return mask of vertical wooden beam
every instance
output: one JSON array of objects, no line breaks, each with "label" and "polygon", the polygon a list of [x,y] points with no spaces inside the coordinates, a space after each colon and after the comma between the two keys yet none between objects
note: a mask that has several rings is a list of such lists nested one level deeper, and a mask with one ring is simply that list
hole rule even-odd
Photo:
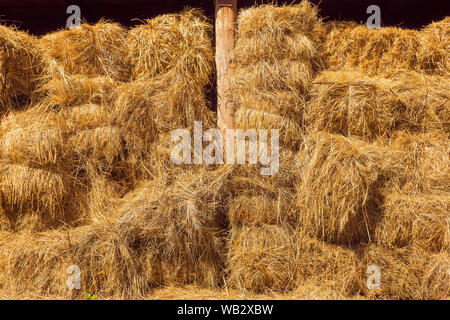
[{"label": "vertical wooden beam", "polygon": [[231,75],[234,70],[233,65],[234,55],[235,23],[237,11],[237,0],[216,0],[216,19],[215,23],[216,31],[216,58],[217,80],[217,87],[218,101],[217,105],[218,121],[218,128],[221,130],[225,138],[226,129],[234,129],[235,123],[235,114],[234,105],[231,93]]}]

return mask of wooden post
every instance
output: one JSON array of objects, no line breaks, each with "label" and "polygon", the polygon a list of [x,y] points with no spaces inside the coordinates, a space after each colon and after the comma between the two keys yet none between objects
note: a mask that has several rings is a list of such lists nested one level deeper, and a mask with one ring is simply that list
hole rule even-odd
[{"label": "wooden post", "polygon": [[222,132],[225,138],[226,129],[234,129],[235,123],[235,114],[234,105],[231,93],[231,75],[234,70],[233,66],[234,54],[235,24],[237,9],[237,0],[216,0],[216,20],[215,24],[216,30],[216,58],[217,80],[217,86],[218,102],[217,106],[218,120],[218,127]]}]

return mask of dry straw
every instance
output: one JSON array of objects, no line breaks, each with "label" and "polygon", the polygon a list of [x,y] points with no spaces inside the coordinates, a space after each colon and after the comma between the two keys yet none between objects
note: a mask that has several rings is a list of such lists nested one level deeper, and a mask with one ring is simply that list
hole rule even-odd
[{"label": "dry straw", "polygon": [[444,251],[431,256],[430,261],[426,267],[424,272],[423,281],[423,298],[433,300],[448,300],[450,297],[450,257],[448,251]]},{"label": "dry straw", "polygon": [[355,251],[348,248],[324,243],[323,242],[304,235],[304,231],[297,234],[295,243],[296,249],[296,255],[297,269],[296,280],[297,290],[300,290],[306,286],[316,285],[321,287],[323,291],[330,290],[341,294],[347,297],[353,297],[361,292],[358,276],[358,266],[359,260]]},{"label": "dry straw", "polygon": [[450,144],[448,140],[448,135],[437,132],[417,135],[402,132],[398,132],[385,146],[384,156],[380,163],[382,167],[382,175],[390,177],[384,189],[383,193],[388,194],[400,191],[411,194],[429,193],[438,192],[450,192],[449,158],[450,152]]},{"label": "dry straw", "polygon": [[111,104],[115,99],[115,90],[118,83],[109,77],[100,76],[98,77],[90,77],[83,75],[72,75],[65,73],[60,77],[56,77],[44,84],[40,89],[45,96],[44,99],[44,104],[50,108],[58,110],[62,108],[74,107],[85,104]]},{"label": "dry straw", "polygon": [[0,124],[0,158],[16,163],[33,166],[50,167],[55,166],[69,168],[73,167],[73,156],[66,144],[66,140],[67,136],[63,127],[54,114],[45,114],[36,110],[30,110],[18,113],[11,114],[3,119]]},{"label": "dry straw", "polygon": [[[304,96],[308,92],[317,64],[317,38],[314,33],[319,29],[320,23],[317,13],[317,8],[307,1],[303,1],[300,5],[280,6],[267,5],[249,8],[241,11],[238,18],[238,27],[236,43],[236,69],[232,79],[232,88],[237,110],[237,126],[251,129],[268,127],[281,130],[282,139],[289,148],[298,149],[298,136],[302,134],[302,113],[305,101]],[[291,137],[295,137],[291,143],[286,142]]]}]

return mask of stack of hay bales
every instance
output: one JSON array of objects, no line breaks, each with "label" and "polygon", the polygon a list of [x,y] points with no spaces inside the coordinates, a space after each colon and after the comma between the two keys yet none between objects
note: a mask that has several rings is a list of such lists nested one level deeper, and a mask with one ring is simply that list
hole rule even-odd
[{"label": "stack of hay bales", "polygon": [[255,7],[241,11],[238,18],[238,27],[235,52],[236,58],[235,74],[232,81],[233,93],[236,105],[236,127],[244,129],[279,129],[281,144],[286,145],[294,151],[298,149],[303,127],[302,115],[306,96],[317,65],[317,38],[315,31],[319,29],[320,22],[317,15],[317,8],[305,1],[298,5],[277,7],[272,5]]},{"label": "stack of hay bales", "polygon": [[261,176],[259,165],[248,165],[236,166],[229,178],[229,190],[228,216],[231,227],[228,251],[228,283],[233,287],[260,292],[293,290],[295,286],[296,270],[296,248],[293,240],[295,236],[294,224],[295,216],[292,208],[295,179],[293,168],[294,152],[298,149],[302,132],[302,111],[306,93],[313,75],[316,52],[315,38],[311,38],[313,31],[318,25],[317,9],[307,1],[299,5],[278,7],[271,5],[250,8],[240,11],[238,18],[237,35],[235,53],[236,63],[232,83],[232,91],[236,106],[236,127],[243,130],[254,129],[278,129],[280,136],[280,155],[278,172],[272,176]]},{"label": "stack of hay bales", "polygon": [[236,72],[233,78],[233,90],[237,111],[237,128],[248,129],[280,129],[280,165],[278,173],[272,176],[261,177],[258,166],[244,165],[232,172],[229,183],[230,195],[228,214],[231,227],[228,254],[228,284],[243,291],[249,290],[259,292],[302,290],[322,286],[351,295],[358,293],[356,255],[351,251],[318,241],[304,231],[302,218],[295,206],[295,186],[299,184],[298,163],[295,154],[302,145],[305,127],[303,114],[307,96],[314,73],[318,68],[320,23],[316,9],[309,2],[305,1],[298,5],[277,7],[270,5],[242,10],[238,18],[238,33],[236,43]]},{"label": "stack of hay bales", "polygon": [[[211,40],[212,27],[199,10],[187,9],[179,14],[170,14],[157,17],[129,31],[127,40],[129,44],[129,58],[132,63],[132,82],[124,84],[117,89],[118,97],[114,105],[114,120],[121,128],[129,155],[127,162],[127,167],[132,168],[134,172],[127,175],[148,176],[148,172],[152,172],[152,168],[148,167],[150,156],[159,149],[158,136],[163,135],[177,129],[192,129],[195,121],[202,121],[204,127],[209,128],[213,126],[213,118],[205,97],[205,91],[210,84],[212,73],[214,69],[214,61]],[[151,147],[154,142],[156,147]]]},{"label": "stack of hay bales", "polygon": [[[449,120],[448,105],[449,99],[448,64],[447,18],[420,31],[393,29],[369,30],[364,26],[333,22],[323,28],[321,37],[325,39],[323,58],[327,69],[318,74],[314,81],[305,109],[305,121],[309,135],[297,157],[300,163],[300,177],[297,189],[297,204],[301,214],[305,231],[313,237],[328,243],[344,244],[357,254],[360,290],[368,298],[426,299],[435,297],[444,298],[450,296],[445,269],[449,261],[448,249],[449,161]],[[369,290],[365,284],[368,277],[367,268],[373,264],[381,268],[381,289]]]},{"label": "stack of hay bales", "polygon": [[[216,287],[222,280],[224,254],[222,201],[218,196],[227,177],[227,168],[215,170],[182,167],[175,169],[166,146],[174,129],[193,128],[193,121],[203,121],[204,126],[212,126],[213,118],[206,101],[206,92],[213,70],[213,56],[211,42],[211,26],[198,10],[187,10],[179,14],[160,16],[127,32],[115,24],[100,23],[46,36],[40,40],[51,66],[47,72],[55,74],[36,90],[43,99],[28,111],[12,115],[1,122],[1,147],[5,162],[0,171],[2,178],[1,191],[2,242],[0,253],[3,261],[10,261],[0,267],[0,275],[5,287],[27,295],[55,294],[67,297],[71,294],[65,285],[67,265],[78,265],[82,270],[82,290],[112,297],[143,297],[152,287],[168,283],[194,283]],[[25,218],[21,225],[27,224],[38,213],[37,209],[67,226],[40,221],[43,233],[13,232],[4,218],[14,214]],[[12,181],[11,162],[20,162],[41,173],[26,184]],[[133,81],[127,83],[120,60],[128,62]],[[37,244],[23,248],[17,247],[27,236]],[[85,56],[79,53],[90,49],[97,52]],[[128,41],[114,42],[123,38],[123,31]],[[75,222],[66,221],[73,213]],[[15,272],[24,267],[27,274]],[[68,204],[79,210],[68,211]],[[131,50],[122,50],[126,42]],[[59,46],[65,47],[64,51],[57,50]],[[25,177],[26,172],[17,177]]]}]

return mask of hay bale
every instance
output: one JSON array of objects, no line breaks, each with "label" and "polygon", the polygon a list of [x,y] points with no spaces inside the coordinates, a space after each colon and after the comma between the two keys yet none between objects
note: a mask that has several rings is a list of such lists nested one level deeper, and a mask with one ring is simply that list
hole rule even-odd
[{"label": "hay bale", "polygon": [[350,249],[328,244],[322,242],[299,233],[295,242],[297,255],[296,259],[297,263],[296,281],[297,289],[295,290],[300,290],[306,286],[316,285],[321,287],[323,291],[334,291],[346,297],[354,296],[360,292],[360,287],[358,281],[358,262],[357,254]]},{"label": "hay bale", "polygon": [[54,114],[35,112],[35,110],[31,110],[19,113],[12,114],[2,120],[0,124],[0,157],[9,161],[25,165],[45,167],[57,167],[69,169],[73,167],[74,161],[72,151],[67,147],[66,140],[67,136],[63,125]]},{"label": "hay bale", "polygon": [[[363,250],[363,256],[360,265],[360,282],[365,296],[370,299],[411,300],[423,299],[422,290],[421,291],[424,272],[424,269],[430,259],[429,254],[419,249],[412,247],[388,250],[371,245]],[[369,289],[366,284],[369,276],[367,273],[369,266],[379,266],[381,273],[381,278],[380,289]]]},{"label": "hay bale", "polygon": [[57,62],[52,65],[54,70],[49,70],[49,78],[59,73],[60,65],[67,74],[91,77],[97,77],[101,76],[110,78],[120,81],[127,81],[130,76],[130,63],[127,59],[128,49],[127,34],[127,30],[118,24],[104,20],[100,20],[96,25],[90,25],[85,23],[76,28],[68,30],[63,30],[48,34],[41,38],[39,42],[41,48],[49,58]]},{"label": "hay bale", "polygon": [[2,262],[0,269],[0,280],[2,284],[2,288],[6,289],[11,296],[33,296],[37,297],[48,296],[55,294],[61,295],[65,298],[70,298],[70,292],[67,288],[66,283],[69,275],[65,272],[72,263],[68,258],[69,254],[69,247],[65,233],[61,232],[54,232],[50,231],[41,235],[27,232],[18,233],[6,232],[0,233],[1,242],[0,247],[0,258]]},{"label": "hay bale", "polygon": [[280,6],[268,5],[257,6],[246,9],[240,11],[238,19],[238,38],[250,38],[254,36],[265,36],[270,35],[279,37],[277,43],[281,43],[284,36],[289,34],[300,33],[304,34],[308,36],[313,32],[318,23],[318,8],[308,1],[302,1],[302,3],[297,5],[284,5]]},{"label": "hay bale", "polygon": [[[122,205],[117,209],[115,223],[118,235],[127,242],[137,247],[149,269],[162,270],[162,277],[151,280],[159,285],[165,283],[176,283],[181,284],[194,283],[211,287],[215,287],[222,281],[223,259],[223,244],[221,236],[221,226],[223,219],[218,205],[224,183],[223,169],[209,170],[200,169],[193,172],[186,172],[178,177],[171,183],[157,180],[146,183],[124,198]],[[157,258],[152,259],[156,254]]]},{"label": "hay bale", "polygon": [[106,127],[112,124],[113,119],[113,115],[111,111],[111,106],[105,105],[99,105],[90,103],[63,109],[58,112],[58,117],[66,126],[67,130],[71,133],[75,133],[79,131],[86,130],[90,130],[95,129],[99,127]]},{"label": "hay bale", "polygon": [[267,130],[267,137],[269,144],[271,140],[269,137],[271,130],[279,130],[279,139],[280,145],[283,145],[293,151],[297,151],[302,138],[302,128],[296,123],[288,118],[284,118],[276,114],[266,112],[257,110],[239,108],[236,114],[236,127],[245,131],[250,129],[257,130]]},{"label": "hay bale", "polygon": [[134,80],[148,80],[156,76],[164,74],[171,70],[182,75],[183,82],[194,84],[200,88],[210,83],[214,65],[213,51],[211,44],[211,37],[212,27],[201,11],[194,9],[187,9],[178,14],[168,14],[145,20],[145,24],[140,25],[130,30],[127,39],[129,46],[128,57],[133,65],[132,76]]},{"label": "hay bale", "polygon": [[289,198],[289,194],[292,194],[296,181],[296,172],[297,170],[295,166],[296,161],[295,157],[295,153],[286,148],[281,148],[279,155],[279,164],[278,173],[271,175],[261,175],[261,168],[266,167],[261,164],[251,165],[253,164],[235,165],[230,167],[230,174],[227,183],[227,189],[232,196],[238,196],[242,195],[249,196],[255,196],[266,195],[273,199],[284,198]]},{"label": "hay bale", "polygon": [[[24,233],[20,234],[10,233],[1,233],[0,256],[3,262],[0,268],[0,278],[5,289],[17,296],[35,296],[39,297],[57,295],[66,299],[80,299],[85,292],[93,292],[101,298],[142,298],[150,291],[150,284],[147,270],[139,259],[137,253],[110,228],[98,225],[92,225],[63,231],[57,230],[36,234]],[[66,283],[69,276],[66,269],[73,264],[79,267],[81,272],[81,290],[69,290]]]},{"label": "hay bale", "polygon": [[405,194],[393,194],[386,199],[383,219],[377,228],[376,239],[379,246],[390,248],[396,247],[399,248],[412,245],[418,246],[427,251],[437,252],[443,250],[448,250],[450,242],[449,214],[450,206],[450,193],[442,193],[440,194],[422,194],[417,196]]},{"label": "hay bale", "polygon": [[365,26],[361,25],[356,27],[351,26],[342,28],[334,28],[328,35],[324,48],[326,59],[326,65],[333,70],[353,70],[365,73],[370,76],[379,75],[389,76],[400,71],[417,69],[417,60],[416,53],[420,47],[418,31],[395,28],[389,27],[378,30],[370,30]]},{"label": "hay bale", "polygon": [[437,130],[449,131],[450,114],[446,105],[449,98],[450,84],[447,78],[436,76],[426,76],[411,72],[398,74],[391,79],[376,77],[371,78],[356,72],[337,72],[323,71],[315,80],[310,94],[311,98],[305,107],[305,121],[310,130],[319,130],[372,140],[389,137],[394,131],[405,130],[412,132],[427,132]]},{"label": "hay bale", "polygon": [[238,31],[235,48],[236,62],[239,65],[251,65],[263,61],[277,64],[279,60],[288,59],[292,61],[309,61],[316,57],[317,53],[316,43],[304,34],[298,31],[291,35],[271,29],[267,29],[249,38],[244,36],[240,36]]},{"label": "hay bale", "polygon": [[386,145],[385,155],[380,163],[382,167],[383,175],[389,177],[389,181],[384,188],[383,193],[390,194],[399,192],[413,194],[440,192],[450,192],[449,185],[450,185],[449,164],[450,144],[448,140],[448,135],[438,132],[416,135],[403,132],[398,132]]},{"label": "hay bale", "polygon": [[98,127],[94,129],[80,131],[70,138],[70,144],[73,145],[74,151],[82,162],[86,162],[87,167],[91,166],[95,168],[101,168],[104,170],[110,171],[112,166],[116,163],[124,159],[125,155],[122,134],[118,127],[108,126],[110,127]]},{"label": "hay bale", "polygon": [[254,88],[242,87],[234,89],[234,94],[235,104],[241,109],[249,109],[256,110],[278,115],[282,117],[291,119],[299,124],[302,124],[303,111],[306,103],[306,97],[296,90],[284,90],[262,91]]},{"label": "hay bale", "polygon": [[275,291],[289,291],[295,288],[296,266],[296,249],[293,241],[294,233],[288,226],[278,225],[264,225],[260,226],[232,228],[227,261],[229,276],[227,282],[228,286],[244,291],[250,290],[250,291],[267,293]]},{"label": "hay bale", "polygon": [[297,198],[297,205],[300,211],[301,224],[305,231],[322,240],[332,243],[358,243],[370,240],[375,224],[378,219],[378,209],[379,201],[377,193],[379,174],[379,153],[376,148],[356,139],[350,139],[337,135],[332,135],[325,133],[318,133],[307,138],[302,149],[297,156],[299,163],[299,181],[296,188]]},{"label": "hay bale", "polygon": [[40,85],[40,78],[46,65],[46,61],[38,47],[36,39],[28,34],[6,26],[0,25],[0,80],[1,84],[0,89],[0,114],[3,114],[11,110],[23,108],[27,105],[33,96],[33,91]]},{"label": "hay bale", "polygon": [[423,291],[424,289],[423,297],[424,299],[437,300],[448,300],[450,297],[450,258],[449,253],[444,251],[445,252],[438,253],[432,256],[429,263],[426,267],[424,272],[423,283]]},{"label": "hay bale", "polygon": [[100,105],[107,104],[112,104],[116,98],[116,88],[118,83],[111,78],[103,76],[95,77],[90,77],[83,75],[71,75],[65,74],[61,77],[55,77],[40,88],[44,95],[44,105],[56,110],[87,104],[96,104]]},{"label": "hay bale", "polygon": [[298,91],[303,94],[307,92],[310,84],[313,78],[313,70],[309,62],[294,60],[285,60],[278,60],[276,64],[271,63],[264,61],[250,64],[250,65],[237,68],[233,76],[232,83],[233,88],[239,89],[248,88],[257,88],[261,91],[268,92],[275,90],[287,90]]},{"label": "hay bale", "polygon": [[450,70],[450,17],[445,17],[443,20],[432,23],[423,29],[421,31],[419,35],[420,47],[417,53],[418,64],[421,70],[423,70],[428,73],[433,73],[440,74],[444,76],[447,75]]},{"label": "hay bale", "polygon": [[30,210],[37,212],[44,215],[64,217],[65,213],[64,209],[66,199],[71,190],[71,176],[62,172],[54,172],[48,169],[41,169],[1,162],[0,171],[0,202],[3,209],[8,211],[12,215],[19,215],[23,212]]}]

